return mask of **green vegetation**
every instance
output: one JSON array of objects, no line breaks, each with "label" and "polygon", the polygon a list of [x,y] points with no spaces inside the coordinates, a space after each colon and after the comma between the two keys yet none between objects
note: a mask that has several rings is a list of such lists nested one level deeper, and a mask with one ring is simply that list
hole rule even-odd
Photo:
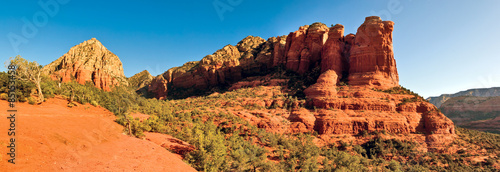
[{"label": "green vegetation", "polygon": [[403,105],[407,103],[418,102],[423,101],[423,99],[419,97],[413,97],[409,98],[403,98],[402,102],[397,105],[398,106],[399,106]]},{"label": "green vegetation", "polygon": [[402,86],[397,86],[386,90],[382,90],[373,88],[374,91],[377,91],[392,94],[399,94],[412,95],[426,101],[425,99],[416,93]]},{"label": "green vegetation", "polygon": [[[40,103],[44,101],[44,96],[41,88],[42,76],[41,72],[42,68],[41,64],[40,66],[36,61],[31,62],[25,59],[18,55],[18,56],[9,58],[10,64],[16,66],[16,78],[17,80],[26,81],[30,83],[34,84],[35,87],[37,92],[37,99],[36,103]],[[35,104],[34,100],[30,101],[30,104]]]},{"label": "green vegetation", "polygon": [[382,157],[388,154],[394,155],[398,155],[406,157],[415,154],[415,152],[414,148],[416,147],[415,143],[393,139],[389,140],[384,140],[380,138],[375,138],[377,139],[373,139],[366,143],[361,146],[365,149],[365,151],[361,151],[363,156],[373,159],[373,158],[377,158]]},{"label": "green vegetation", "polygon": [[323,23],[319,22],[316,22],[310,25],[311,28],[321,27],[322,26],[327,27],[327,25]]},{"label": "green vegetation", "polygon": [[465,141],[466,141],[472,144],[480,145],[480,146],[485,148],[487,151],[491,152],[495,151],[500,154],[500,134],[496,134],[483,132],[475,130],[466,129],[464,128],[456,127],[457,134]]},{"label": "green vegetation", "polygon": [[282,64],[281,66],[277,66],[273,68],[271,73],[273,78],[288,79],[287,87],[290,89],[289,94],[300,99],[305,99],[305,95],[303,91],[308,87],[316,82],[319,77],[321,73],[321,69],[319,66],[303,74],[300,74],[291,70],[286,70],[286,69]]},{"label": "green vegetation", "polygon": [[499,116],[500,116],[500,111],[493,111],[489,112],[485,111],[458,111],[460,112],[454,111],[447,111],[446,114],[447,117],[452,118],[460,117],[461,118],[465,118],[469,120],[469,121],[488,120],[493,119]]},{"label": "green vegetation", "polygon": [[[27,81],[17,80],[16,83],[16,91],[17,100],[21,102],[25,102],[28,101],[28,97],[30,97],[32,91],[34,91],[35,87],[33,83]],[[5,72],[0,72],[0,93],[6,94],[7,95],[9,91],[8,84],[9,80],[8,78],[8,74]]]}]

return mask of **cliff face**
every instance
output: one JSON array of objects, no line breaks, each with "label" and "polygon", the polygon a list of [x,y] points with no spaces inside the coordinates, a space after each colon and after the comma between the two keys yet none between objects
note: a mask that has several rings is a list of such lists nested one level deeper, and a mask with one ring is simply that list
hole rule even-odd
[{"label": "cliff face", "polygon": [[105,47],[97,39],[93,38],[73,47],[64,55],[55,61],[43,67],[43,73],[49,75],[53,80],[57,80],[63,82],[68,82],[73,79],[80,84],[85,84],[86,82],[90,82],[98,88],[108,91],[110,91],[112,87],[120,85],[128,85],[127,79],[124,75],[122,64],[119,58]]},{"label": "cliff face", "polygon": [[443,94],[439,96],[435,97],[431,97],[427,98],[427,100],[439,108],[441,105],[449,99],[454,97],[467,96],[486,97],[491,97],[500,96],[500,87],[495,87],[493,88],[486,88],[474,89],[470,89],[465,91],[461,91],[457,93],[453,94]]},{"label": "cliff face", "polygon": [[349,76],[348,80],[350,85],[367,85],[374,86],[385,89],[396,86],[398,86],[399,79],[396,67],[396,63],[394,58],[392,42],[392,34],[394,23],[391,21],[383,21],[378,17],[367,17],[364,23],[359,27],[352,46],[350,50],[349,61],[350,68],[349,69]]},{"label": "cliff face", "polygon": [[[306,109],[296,109],[291,111],[291,131],[315,131],[321,134],[358,134],[363,131],[376,131],[385,130],[389,132],[402,134],[421,133],[426,133],[432,142],[443,141],[437,137],[447,138],[455,134],[453,122],[440,113],[432,104],[425,102],[422,98],[406,92],[402,94],[392,94],[379,91],[399,86],[399,79],[393,52],[392,41],[392,32],[394,23],[390,21],[383,21],[378,17],[367,17],[365,21],[359,28],[356,35],[352,34],[344,36],[344,27],[338,24],[329,28],[324,24],[318,23],[303,26],[286,36],[272,37],[267,40],[257,37],[249,36],[239,42],[236,46],[228,45],[198,62],[189,62],[180,67],[173,68],[153,79],[150,85],[149,90],[155,93],[157,98],[163,99],[169,94],[169,90],[181,88],[187,89],[194,88],[201,90],[220,85],[232,85],[233,90],[249,84],[254,86],[264,83],[266,79],[258,81],[239,81],[250,76],[257,74],[265,75],[268,69],[278,66],[282,66],[286,69],[301,74],[306,74],[314,69],[319,68],[321,73],[316,83],[304,90],[307,99],[306,103],[320,109],[316,112],[310,112]],[[271,79],[267,85],[276,85]],[[341,86],[341,80],[344,85],[346,80],[349,86]],[[274,126],[273,124],[265,125],[260,126]]]},{"label": "cliff face", "polygon": [[264,73],[271,68],[282,65],[287,69],[302,74],[318,67],[324,72],[330,69],[336,73],[338,80],[347,79],[350,85],[356,85],[382,89],[387,89],[399,85],[399,80],[392,48],[392,32],[394,23],[390,21],[383,21],[378,17],[368,17],[358,30],[357,35],[351,34],[344,37],[344,27],[338,24],[330,28],[320,22],[300,27],[297,31],[291,33],[287,36],[273,37],[266,40],[259,37],[248,36],[235,46],[228,45],[212,54],[205,57],[200,62],[190,62],[180,67],[175,67],[156,77],[151,84],[149,91],[155,93],[157,98],[164,99],[168,94],[169,89],[178,88],[189,88],[202,89],[223,85],[230,85],[248,76]]},{"label": "cliff face", "polygon": [[[280,80],[272,77],[275,73],[270,74],[269,69],[277,67],[292,71],[302,76],[311,77],[314,70],[321,73],[314,84],[304,87],[305,99],[302,103],[317,110],[307,109],[296,102],[292,103],[287,119],[290,124],[281,124],[275,120],[265,118],[247,118],[259,127],[272,130],[295,133],[316,131],[319,135],[346,134],[356,135],[366,131],[370,132],[381,131],[405,135],[414,134],[423,134],[429,147],[443,146],[455,137],[455,130],[453,122],[445,116],[434,106],[417,95],[399,86],[399,78],[393,52],[392,39],[393,21],[383,21],[378,17],[367,17],[365,21],[359,28],[356,35],[352,34],[344,35],[344,26],[338,24],[329,28],[321,22],[303,26],[286,36],[273,37],[266,40],[258,37],[249,36],[239,42],[236,46],[228,45],[221,49],[197,62],[189,62],[180,67],[173,68],[154,78],[149,87],[149,91],[153,92],[159,100],[176,93],[178,89],[190,89],[207,90],[213,87],[222,86],[232,86],[230,90],[238,89],[243,87],[270,86],[283,86],[284,90],[290,89],[289,80]],[[271,98],[258,103],[263,106],[281,106],[285,102]],[[288,129],[275,129],[287,125]]]}]

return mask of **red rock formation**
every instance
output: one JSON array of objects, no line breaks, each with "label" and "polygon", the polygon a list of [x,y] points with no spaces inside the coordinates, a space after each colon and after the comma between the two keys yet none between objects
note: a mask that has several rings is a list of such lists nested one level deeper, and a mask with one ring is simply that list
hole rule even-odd
[{"label": "red rock formation", "polygon": [[286,64],[286,68],[290,70],[297,71],[299,70],[300,60],[301,55],[306,54],[307,50],[304,51],[306,52],[302,52],[303,48],[305,44],[305,41],[307,30],[309,26],[305,25],[306,26],[301,26],[298,31],[293,32],[288,35],[287,38],[285,48]]},{"label": "red rock formation", "polygon": [[273,37],[269,39],[274,43],[273,52],[273,67],[278,65],[283,64],[286,62],[285,55],[285,51],[287,36],[280,36],[276,37]]},{"label": "red rock formation", "polygon": [[304,40],[305,46],[302,50],[300,60],[299,68],[297,72],[301,74],[308,72],[311,69],[317,66],[320,66],[320,62],[322,53],[323,46],[325,43],[328,37],[329,28],[325,24],[319,23],[314,23],[307,29],[307,33],[305,41]]},{"label": "red rock formation", "polygon": [[286,42],[284,55],[286,55],[286,68],[297,72],[301,74],[308,72],[313,67],[318,66],[321,59],[321,54],[323,46],[326,41],[328,36],[328,32],[329,28],[325,25],[321,23],[315,23],[311,25],[312,26],[307,25],[300,27],[298,31],[293,32],[288,35]]},{"label": "red rock formation", "polygon": [[302,26],[296,32],[291,32],[288,36],[272,37],[267,40],[258,37],[248,36],[235,46],[228,45],[211,55],[206,56],[199,62],[193,62],[187,63],[183,66],[170,69],[150,85],[160,84],[156,86],[151,86],[149,90],[155,93],[158,98],[166,96],[167,88],[206,89],[221,85],[229,85],[249,76],[265,73],[272,67],[283,65],[286,69],[294,71],[300,74],[304,74],[317,67],[321,67],[321,73],[330,70],[335,71],[338,80],[348,78],[350,84],[368,86],[383,89],[398,86],[398,76],[392,48],[392,36],[393,22],[383,21],[378,17],[368,17],[358,30],[358,35],[349,34],[344,37],[344,31],[343,26],[338,24],[330,28],[321,23]]},{"label": "red rock formation", "polygon": [[396,63],[394,58],[392,42],[392,32],[394,24],[392,21],[382,21],[379,17],[374,16],[370,17],[367,17],[365,21],[358,29],[354,42],[350,50],[349,61],[350,68],[349,69],[349,76],[348,80],[350,85],[364,85],[373,86],[377,88],[384,89],[390,88],[399,85],[399,79],[396,67]]},{"label": "red rock formation", "polygon": [[313,101],[324,98],[328,98],[335,97],[337,93],[336,88],[337,79],[338,77],[335,71],[331,70],[328,70],[320,75],[320,76],[315,84],[307,88],[304,92],[309,99],[313,99]]},{"label": "red rock formation", "polygon": [[417,108],[417,112],[422,113],[422,116],[425,123],[424,124],[424,128],[427,133],[432,134],[454,134],[455,130],[453,122],[441,113],[438,110],[435,106],[430,103],[426,102],[421,102]]},{"label": "red rock formation", "polygon": [[[384,89],[398,86],[398,76],[392,48],[392,36],[393,22],[383,21],[378,17],[367,17],[365,22],[358,28],[358,35],[350,34],[343,37],[343,26],[338,24],[329,29],[325,24],[317,23],[310,25],[301,26],[298,31],[292,32],[287,36],[275,37],[270,38],[266,41],[258,37],[248,36],[235,46],[228,45],[215,53],[204,58],[199,62],[190,62],[181,67],[172,68],[152,82],[151,85],[159,84],[156,86],[151,86],[150,91],[155,92],[158,98],[168,95],[164,92],[171,88],[205,89],[221,85],[230,85],[248,76],[264,73],[272,67],[282,65],[288,69],[303,74],[308,72],[317,67],[321,67],[321,73],[330,70],[335,71],[337,80],[333,86],[341,79],[348,79],[350,85],[366,86]],[[322,89],[317,87],[308,91]]]},{"label": "red rock formation", "polygon": [[[303,123],[305,126],[307,130],[305,131],[313,131],[315,124],[316,119],[314,115],[306,109],[302,108],[298,109],[295,109],[293,110],[288,118],[291,123],[296,122]],[[297,131],[301,132],[305,132],[301,129],[299,127]]]},{"label": "red rock formation", "polygon": [[167,97],[168,89],[168,80],[167,80],[162,76],[164,75],[159,75],[159,76],[153,79],[150,84],[148,89],[149,91],[153,91],[153,89],[155,94],[156,92],[156,97],[160,99],[164,99]]},{"label": "red rock formation", "polygon": [[120,85],[129,85],[124,75],[122,64],[119,58],[105,47],[97,39],[93,38],[73,47],[65,54],[55,61],[47,65],[43,69],[43,73],[49,75],[52,79],[64,82],[69,82],[74,78],[75,81],[81,84],[85,84],[86,82],[90,82],[98,88],[108,91],[110,91],[112,87]]},{"label": "red rock formation", "polygon": [[321,60],[321,72],[325,72],[328,70],[332,70],[336,72],[337,76],[342,76],[343,71],[347,69],[345,66],[347,63],[343,53],[345,46],[344,39],[343,41],[344,35],[344,26],[339,24],[338,24],[329,29],[328,38],[325,44],[322,49]]}]

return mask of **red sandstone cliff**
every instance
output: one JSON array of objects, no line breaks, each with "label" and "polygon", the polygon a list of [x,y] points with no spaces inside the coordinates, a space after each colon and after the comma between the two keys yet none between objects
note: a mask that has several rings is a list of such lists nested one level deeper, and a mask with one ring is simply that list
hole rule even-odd
[{"label": "red sandstone cliff", "polygon": [[364,23],[359,27],[353,44],[350,51],[349,60],[349,76],[348,80],[350,85],[366,85],[375,86],[379,88],[385,89],[399,85],[399,79],[396,67],[396,63],[394,58],[392,42],[392,34],[394,23],[391,21],[383,21],[378,17],[367,17]]},{"label": "red sandstone cliff", "polygon": [[[268,81],[247,76],[264,75],[269,74],[272,67],[280,67],[304,75],[308,75],[319,68],[321,73],[316,82],[304,90],[306,97],[303,103],[314,106],[316,110],[298,108],[294,105],[287,118],[290,122],[288,132],[296,133],[317,131],[320,135],[341,134],[348,134],[355,135],[365,131],[371,132],[383,130],[394,134],[424,134],[427,144],[431,147],[442,146],[452,140],[455,135],[454,125],[452,121],[439,112],[437,108],[420,97],[409,92],[399,86],[399,79],[395,62],[392,43],[392,34],[394,23],[390,21],[383,21],[378,17],[366,17],[365,21],[358,29],[356,35],[352,34],[344,35],[344,26],[338,24],[329,28],[321,22],[303,26],[286,36],[272,37],[267,40],[257,37],[249,36],[239,42],[236,46],[228,45],[212,54],[205,57],[200,62],[189,62],[180,67],[173,68],[155,78],[150,84],[149,91],[155,93],[157,98],[164,98],[171,93],[172,89],[195,89],[204,90],[219,86],[232,86],[230,90],[237,89],[245,86],[268,85],[281,85],[272,83],[273,78]],[[284,126],[270,119],[264,118],[252,118],[258,127],[273,130],[273,126],[278,128]],[[280,104],[278,100],[270,99],[260,103],[264,106],[275,104]],[[390,88],[396,89],[398,93],[383,92]],[[281,131],[287,132],[287,130],[277,129]]]},{"label": "red sandstone cliff", "polygon": [[85,84],[86,82],[90,82],[98,88],[108,91],[110,91],[112,87],[120,85],[128,85],[127,79],[124,75],[122,64],[119,58],[105,47],[103,46],[101,42],[94,38],[93,38],[73,47],[64,55],[55,61],[43,67],[43,73],[49,75],[52,79],[67,83],[73,79],[81,84]]},{"label": "red sandstone cliff", "polygon": [[287,36],[271,37],[267,41],[259,37],[248,36],[235,46],[228,45],[212,54],[205,57],[200,62],[190,62],[180,67],[173,68],[158,76],[151,82],[149,91],[155,93],[157,98],[165,98],[168,94],[168,90],[173,88],[196,89],[205,89],[222,85],[230,85],[248,76],[265,73],[269,69],[276,66],[282,65],[287,69],[302,74],[306,73],[317,67],[321,67],[321,73],[331,69],[336,73],[338,80],[347,78],[350,85],[367,86],[380,89],[387,89],[399,85],[399,81],[392,46],[392,32],[394,23],[390,21],[383,21],[378,17],[367,17],[364,23],[360,26],[356,35],[352,34],[344,36],[344,27],[338,24],[329,28],[325,24],[317,23],[310,25],[301,26],[298,31],[292,32]]}]

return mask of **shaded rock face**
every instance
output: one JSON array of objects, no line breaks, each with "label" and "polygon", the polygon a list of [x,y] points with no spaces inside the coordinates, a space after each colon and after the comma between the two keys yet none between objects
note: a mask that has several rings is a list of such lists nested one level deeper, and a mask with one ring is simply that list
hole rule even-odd
[{"label": "shaded rock face", "polygon": [[140,72],[129,78],[127,78],[129,85],[130,86],[140,95],[142,95],[147,97],[151,96],[148,93],[149,85],[153,79],[153,77],[147,70],[143,70],[145,71]]},{"label": "shaded rock face", "polygon": [[77,83],[84,84],[89,81],[95,86],[106,91],[110,91],[115,86],[124,85],[128,85],[127,79],[124,75],[122,64],[119,58],[105,47],[97,39],[93,38],[73,47],[64,55],[55,61],[43,67],[43,73],[49,75],[53,80],[57,80],[61,82],[68,82],[74,79]]},{"label": "shaded rock face", "polygon": [[321,67],[321,73],[330,70],[335,72],[338,80],[348,80],[349,84],[385,89],[397,86],[399,81],[392,46],[392,38],[393,22],[383,21],[378,17],[368,17],[358,30],[357,35],[351,34],[344,36],[344,27],[339,24],[329,28],[324,24],[318,23],[302,26],[296,31],[291,33],[287,36],[270,37],[267,41],[259,37],[249,36],[240,41],[236,46],[228,45],[211,55],[206,56],[200,62],[189,62],[180,67],[175,67],[156,77],[151,83],[149,91],[154,92],[157,98],[166,98],[169,89],[192,89],[207,90],[213,87],[229,85],[249,76],[265,74],[270,69],[277,66],[283,66],[287,69],[302,74],[306,73],[317,67]]},{"label": "shaded rock face", "polygon": [[135,88],[135,89],[139,89],[148,86],[151,81],[153,80],[153,76],[146,70],[145,70],[141,72],[136,74],[129,78],[128,79],[129,85]]},{"label": "shaded rock face", "polygon": [[336,72],[337,76],[342,76],[343,71],[347,70],[348,66],[346,66],[347,62],[347,58],[344,52],[346,48],[344,40],[344,26],[338,24],[331,28],[328,34],[328,38],[324,45],[322,50],[321,61],[321,72],[324,72],[328,70],[332,70]]}]

